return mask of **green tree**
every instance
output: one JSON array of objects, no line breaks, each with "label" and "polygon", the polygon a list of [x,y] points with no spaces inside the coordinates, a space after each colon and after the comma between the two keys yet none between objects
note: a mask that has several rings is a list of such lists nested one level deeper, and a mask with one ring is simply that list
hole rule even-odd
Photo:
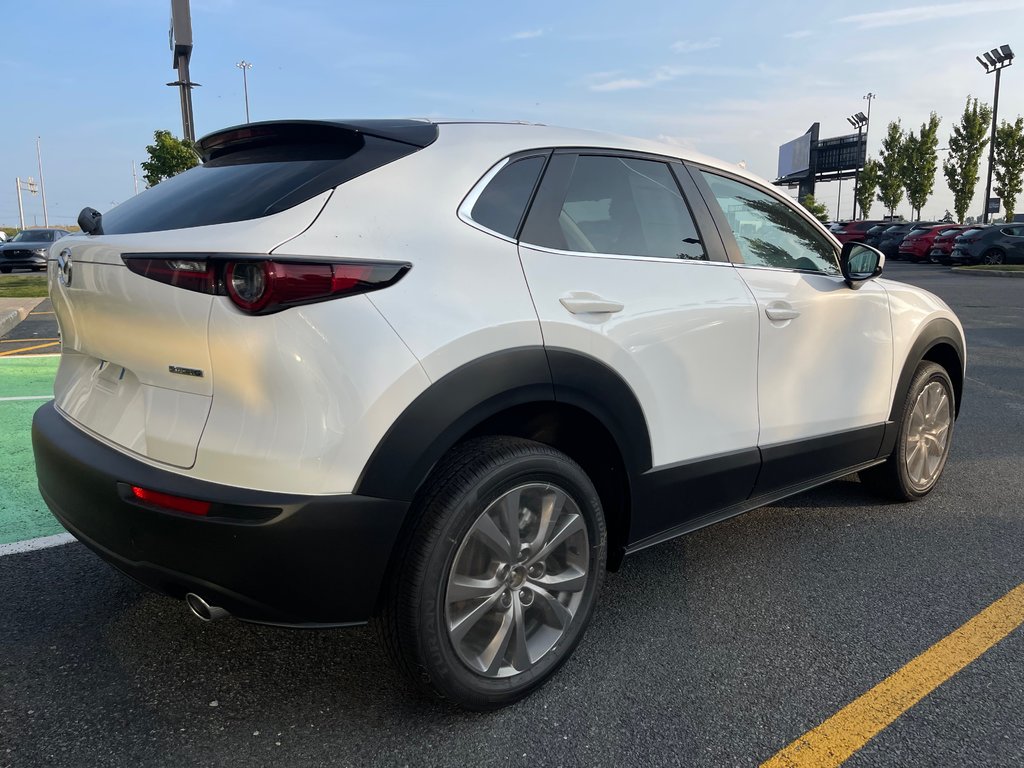
[{"label": "green tree", "polygon": [[949,155],[943,163],[943,169],[948,186],[954,197],[954,208],[958,222],[964,222],[966,214],[974,195],[974,191],[979,177],[979,165],[984,149],[988,142],[987,135],[992,118],[991,107],[968,96],[964,112],[958,124],[954,126],[949,142]]},{"label": "green tree", "polygon": [[824,204],[816,201],[813,195],[807,193],[800,201],[803,206],[814,216],[824,223],[829,223],[829,216],[827,208]]},{"label": "green tree", "polygon": [[912,210],[912,219],[920,220],[921,210],[934,190],[934,183],[938,162],[937,154],[940,119],[933,111],[928,122],[921,125],[920,131],[916,136],[912,130],[906,136],[901,147],[901,169],[902,183]]},{"label": "green tree", "polygon": [[1024,118],[1018,116],[1014,124],[1003,120],[996,131],[994,174],[996,195],[1001,198],[1007,222],[1012,221],[1016,210],[1016,200],[1021,193],[1024,180]]},{"label": "green tree", "polygon": [[878,183],[879,193],[877,198],[888,210],[891,217],[903,198],[904,135],[899,121],[889,123],[886,136],[883,140],[879,158],[880,168]]},{"label": "green tree", "polygon": [[166,130],[156,130],[154,134],[154,143],[145,148],[150,158],[141,163],[145,179],[148,187],[153,187],[161,181],[198,165],[199,159],[190,142],[186,139],[178,139]]},{"label": "green tree", "polygon": [[857,204],[860,211],[861,218],[868,218],[879,182],[880,170],[880,163],[872,158],[868,158],[865,163],[859,175],[857,190]]}]

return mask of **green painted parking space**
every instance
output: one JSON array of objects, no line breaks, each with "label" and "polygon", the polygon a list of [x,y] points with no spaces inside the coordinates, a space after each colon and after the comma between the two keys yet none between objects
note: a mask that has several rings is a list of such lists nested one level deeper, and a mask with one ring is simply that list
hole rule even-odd
[{"label": "green painted parking space", "polygon": [[[31,443],[31,423],[33,413],[46,398],[52,396],[53,381],[59,361],[58,357],[0,358],[0,431],[4,450],[0,452],[0,476],[4,493],[0,494],[0,545],[59,533],[64,530],[50,514],[38,492]],[[14,399],[10,398],[40,398],[36,399]]]}]

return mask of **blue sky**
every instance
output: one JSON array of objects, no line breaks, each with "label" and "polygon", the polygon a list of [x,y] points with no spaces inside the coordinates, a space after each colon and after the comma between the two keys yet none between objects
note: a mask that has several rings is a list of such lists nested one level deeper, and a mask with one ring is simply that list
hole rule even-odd
[{"label": "blue sky", "polygon": [[[867,107],[862,95],[874,91],[869,152],[875,154],[886,124],[895,118],[916,129],[933,109],[941,115],[940,147],[945,143],[969,93],[991,102],[993,81],[973,58],[977,53],[1007,43],[1022,57],[1003,74],[999,116],[1024,115],[1024,0],[977,0],[925,3],[894,0],[751,2],[664,1],[468,3],[192,0],[194,48],[192,66],[197,134],[245,121],[241,73],[234,64],[243,58],[255,64],[248,77],[252,120],[292,117],[444,116],[527,120],[665,139],[734,162],[745,161],[750,170],[774,179],[778,145],[803,133],[816,120],[824,137],[850,132],[845,118]],[[0,66],[4,95],[0,125],[0,225],[17,225],[16,177],[37,176],[35,138],[41,136],[50,223],[71,224],[85,204],[104,210],[134,193],[130,163],[143,160],[154,129],[181,130],[177,91],[163,84],[175,79],[167,40],[168,0],[40,0],[6,7]],[[940,216],[952,203],[941,174],[924,216]],[[41,200],[25,195],[27,223],[42,222]],[[837,185],[819,185],[818,197],[835,212]],[[850,215],[852,183],[842,191],[842,214]],[[974,208],[980,209],[984,175]]]}]

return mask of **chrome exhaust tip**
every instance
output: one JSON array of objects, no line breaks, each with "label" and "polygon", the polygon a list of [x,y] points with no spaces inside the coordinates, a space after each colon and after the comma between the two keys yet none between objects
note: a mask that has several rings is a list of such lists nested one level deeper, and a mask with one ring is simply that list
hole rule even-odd
[{"label": "chrome exhaust tip", "polygon": [[210,605],[201,597],[194,593],[188,593],[185,597],[185,601],[191,613],[204,622],[208,622],[223,618],[230,615],[226,610],[220,607]]}]

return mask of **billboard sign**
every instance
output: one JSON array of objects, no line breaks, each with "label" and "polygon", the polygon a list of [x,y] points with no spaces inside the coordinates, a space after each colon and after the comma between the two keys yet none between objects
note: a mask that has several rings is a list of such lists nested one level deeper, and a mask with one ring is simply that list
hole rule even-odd
[{"label": "billboard sign", "polygon": [[818,139],[816,151],[816,173],[825,173],[855,170],[862,168],[866,159],[866,137],[855,134],[851,134],[832,138]]},{"label": "billboard sign", "polygon": [[189,60],[193,45],[189,0],[171,0],[171,16],[169,34],[170,47],[173,55],[172,68],[177,68],[179,63],[179,57],[183,56]]},{"label": "billboard sign", "polygon": [[779,147],[778,172],[778,178],[784,178],[806,172],[810,169],[811,142],[811,131]]}]

